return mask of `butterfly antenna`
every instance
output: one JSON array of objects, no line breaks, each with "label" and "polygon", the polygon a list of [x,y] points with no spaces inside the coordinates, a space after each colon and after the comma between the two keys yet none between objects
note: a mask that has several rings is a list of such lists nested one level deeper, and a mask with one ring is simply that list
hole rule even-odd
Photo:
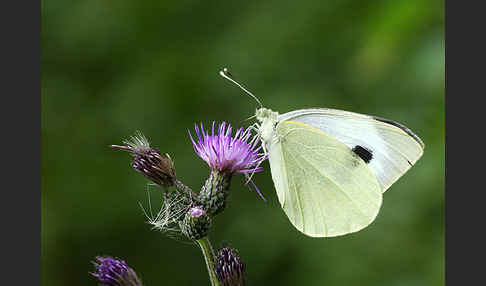
[{"label": "butterfly antenna", "polygon": [[255,96],[249,91],[240,84],[233,79],[231,74],[228,70],[227,68],[224,68],[220,73],[221,76],[230,81],[236,85],[240,88],[251,97],[255,100],[257,101],[257,102],[260,106],[261,109],[263,106],[259,99]]},{"label": "butterfly antenna", "polygon": [[254,116],[250,116],[250,117],[246,119],[241,121],[242,122],[244,122],[257,117],[255,116],[257,115],[252,115]]}]

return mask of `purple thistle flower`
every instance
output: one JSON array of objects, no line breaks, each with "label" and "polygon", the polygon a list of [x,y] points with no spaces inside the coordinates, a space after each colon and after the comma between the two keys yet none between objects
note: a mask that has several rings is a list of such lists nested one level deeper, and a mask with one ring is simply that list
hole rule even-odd
[{"label": "purple thistle flower", "polygon": [[133,136],[130,141],[124,141],[125,146],[115,145],[111,145],[111,147],[132,152],[134,156],[132,167],[139,172],[157,184],[164,187],[169,187],[175,185],[176,178],[173,161],[167,153],[164,157],[159,150],[154,148],[151,148],[147,139],[139,132],[137,132],[136,136]]},{"label": "purple thistle flower", "polygon": [[[232,136],[232,126],[223,122],[220,124],[215,133],[215,122],[213,122],[211,132],[204,130],[203,123],[199,126],[195,125],[195,132],[197,136],[197,143],[194,139],[190,131],[188,131],[191,140],[195,151],[210,167],[212,172],[216,172],[229,177],[236,173],[243,173],[249,179],[249,173],[253,173],[263,171],[263,167],[259,166],[266,158],[263,154],[259,153],[261,146],[259,136],[252,136],[250,127],[245,130],[241,128],[237,130],[234,136]],[[253,182],[249,180],[260,196],[264,199],[259,190]]]},{"label": "purple thistle flower", "polygon": [[127,265],[125,261],[115,259],[111,257],[96,257],[97,262],[93,262],[96,268],[96,272],[90,273],[99,280],[102,286],[142,286],[141,282],[134,271]]},{"label": "purple thistle flower", "polygon": [[245,276],[244,272],[245,268],[238,255],[237,251],[229,247],[224,247],[218,251],[215,261],[215,271],[216,275],[223,286],[241,286],[245,285]]},{"label": "purple thistle flower", "polygon": [[212,170],[216,170],[220,172],[232,174],[237,173],[249,173],[262,171],[263,167],[256,167],[266,158],[257,152],[261,149],[259,136],[255,136],[248,142],[251,136],[250,128],[245,130],[242,128],[238,129],[234,137],[232,137],[232,126],[224,122],[219,125],[216,135],[215,132],[215,122],[213,122],[211,134],[204,130],[203,124],[199,127],[195,124],[195,131],[198,138],[197,144],[189,131],[189,134],[195,151],[209,166]]}]

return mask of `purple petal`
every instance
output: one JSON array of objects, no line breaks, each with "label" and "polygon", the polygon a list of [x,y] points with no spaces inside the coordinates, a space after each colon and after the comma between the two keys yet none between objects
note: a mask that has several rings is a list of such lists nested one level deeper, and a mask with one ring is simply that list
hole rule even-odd
[{"label": "purple petal", "polygon": [[258,188],[251,179],[250,182],[257,192],[261,198],[265,201],[267,200],[263,197],[263,196]]},{"label": "purple petal", "polygon": [[262,148],[260,139],[256,136],[252,138],[251,129],[246,129],[242,128],[236,129],[236,134],[232,136],[233,127],[225,122],[223,122],[216,127],[216,123],[212,121],[211,130],[205,130],[203,124],[195,125],[197,140],[192,136],[191,132],[188,132],[195,151],[212,169],[232,173],[242,173],[246,174],[252,172],[259,172],[264,169],[258,165],[266,158],[258,152]]}]

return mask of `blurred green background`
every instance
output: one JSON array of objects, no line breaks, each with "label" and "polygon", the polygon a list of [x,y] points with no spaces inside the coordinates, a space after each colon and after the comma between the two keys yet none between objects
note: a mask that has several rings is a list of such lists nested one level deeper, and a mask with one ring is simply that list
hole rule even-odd
[{"label": "blurred green background", "polygon": [[[150,229],[138,204],[147,205],[147,180],[130,168],[129,154],[108,148],[108,144],[119,144],[140,129],[156,147],[174,157],[179,178],[194,189],[200,188],[209,172],[205,163],[195,155],[187,134],[195,122],[228,121],[235,126],[250,125],[244,119],[254,114],[256,103],[217,74],[225,66],[269,107],[282,113],[307,107],[329,107],[385,117],[405,124],[420,136],[426,144],[423,158],[384,195],[383,205],[377,219],[367,228],[357,233],[338,238],[318,239],[306,237],[293,228],[278,204],[267,162],[265,172],[256,174],[255,181],[267,199],[266,203],[244,186],[242,175],[233,179],[229,208],[215,220],[210,236],[215,248],[225,242],[238,249],[247,267],[247,285],[379,285],[396,286],[444,285],[444,1],[399,0],[395,1],[151,1],[43,0],[42,39],[42,279],[43,285],[97,285],[96,280],[87,273],[94,269],[90,262],[97,255],[111,255],[125,259],[141,276],[146,285],[209,285],[205,264],[199,250],[193,245],[171,239]],[[157,207],[158,189],[150,188],[153,204]]]}]

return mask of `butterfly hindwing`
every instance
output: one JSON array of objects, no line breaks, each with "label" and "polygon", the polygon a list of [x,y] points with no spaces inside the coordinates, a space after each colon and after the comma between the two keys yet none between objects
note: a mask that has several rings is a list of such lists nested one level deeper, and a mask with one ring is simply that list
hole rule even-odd
[{"label": "butterfly hindwing", "polygon": [[422,141],[411,130],[400,124],[390,120],[346,111],[331,109],[304,109],[283,114],[279,116],[279,121],[282,122],[289,120],[300,122],[311,126],[320,130],[346,145],[362,159],[366,162],[377,178],[380,184],[383,193],[414,164],[422,156],[424,146]]},{"label": "butterfly hindwing", "polygon": [[304,234],[315,237],[330,237],[355,232],[369,225],[375,218],[381,205],[382,197],[381,187],[368,165],[343,143],[326,134],[322,131],[300,122],[290,121],[279,122],[276,129],[275,139],[269,149],[269,155],[272,177],[281,205],[292,224]]}]

